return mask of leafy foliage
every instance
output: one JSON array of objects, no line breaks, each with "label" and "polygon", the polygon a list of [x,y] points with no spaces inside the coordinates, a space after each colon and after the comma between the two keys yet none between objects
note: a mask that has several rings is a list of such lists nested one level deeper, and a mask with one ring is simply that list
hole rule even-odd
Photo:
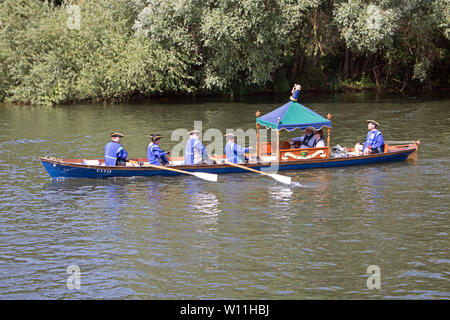
[{"label": "leafy foliage", "polygon": [[134,23],[134,10],[129,1],[123,0],[108,1],[104,0],[90,1],[81,4],[81,20],[78,29],[70,29],[67,25],[69,14],[65,7],[54,7],[51,3],[28,0],[6,0],[0,4],[1,18],[0,41],[2,58],[0,66],[4,72],[1,81],[2,96],[8,101],[15,101],[36,104],[51,104],[84,99],[100,99],[119,100],[137,93],[148,94],[176,90],[188,91],[186,66],[176,53],[166,50],[156,43],[134,34],[132,27]]},{"label": "leafy foliage", "polygon": [[[448,85],[450,21],[450,2],[446,0],[164,0],[157,1],[139,0],[69,0],[65,1],[1,0],[0,5],[0,101],[40,104],[55,104],[87,99],[114,100],[127,99],[135,95],[149,95],[173,93],[230,93],[269,89],[277,92],[289,90],[293,82],[301,82],[304,88],[366,88],[375,87],[379,89],[389,86],[399,89]],[[73,29],[69,24],[74,18],[70,5],[78,5],[80,17],[79,25]]]},{"label": "leafy foliage", "polygon": [[336,7],[335,14],[335,21],[339,28],[342,36],[348,47],[362,53],[373,53],[380,49],[391,47],[398,17],[398,13],[392,9],[384,9],[378,5],[373,3],[368,4],[360,0],[352,0],[340,4]]}]

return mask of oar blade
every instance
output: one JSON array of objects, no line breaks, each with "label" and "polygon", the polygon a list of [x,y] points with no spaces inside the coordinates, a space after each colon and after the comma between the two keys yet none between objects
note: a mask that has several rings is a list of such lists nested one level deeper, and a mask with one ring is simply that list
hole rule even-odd
[{"label": "oar blade", "polygon": [[193,172],[192,175],[193,175],[201,179],[202,179],[213,182],[217,182],[218,179],[217,174],[213,174],[201,172]]},{"label": "oar blade", "polygon": [[280,182],[285,184],[289,184],[290,185],[292,181],[291,177],[287,176],[285,176],[277,174],[270,174],[271,177],[276,180]]}]

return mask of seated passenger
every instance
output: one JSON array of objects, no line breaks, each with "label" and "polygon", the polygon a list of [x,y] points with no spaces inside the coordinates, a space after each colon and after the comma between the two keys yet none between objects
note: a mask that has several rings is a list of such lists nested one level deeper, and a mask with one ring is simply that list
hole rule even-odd
[{"label": "seated passenger", "polygon": [[295,84],[291,91],[291,95],[292,94],[290,98],[291,101],[297,102],[300,94],[301,88],[302,87],[298,84]]},{"label": "seated passenger", "polygon": [[381,124],[373,120],[367,120],[368,126],[369,131],[365,140],[363,144],[359,143],[355,144],[355,149],[354,151],[355,155],[366,155],[378,153],[383,153],[384,141],[383,135],[380,131],[375,128]]},{"label": "seated passenger", "polygon": [[233,163],[243,163],[248,161],[248,157],[245,157],[245,153],[249,152],[251,148],[252,147],[246,148],[244,148],[240,146],[234,142],[235,136],[233,133],[228,133],[224,135],[226,136],[227,142],[224,149],[225,149],[226,157],[227,161]]},{"label": "seated passenger", "polygon": [[296,142],[300,142],[300,148],[309,148],[313,146],[315,140],[313,131],[309,128],[308,128],[306,129],[305,130],[305,135],[298,137],[290,139],[289,143],[290,143],[292,148],[295,148]]},{"label": "seated passenger", "polygon": [[120,133],[111,133],[111,141],[106,144],[104,149],[105,155],[105,166],[126,166],[127,158],[128,154],[125,150],[120,143],[120,139],[125,136]]},{"label": "seated passenger", "polygon": [[320,129],[314,133],[314,139],[315,137],[312,147],[325,147],[325,145],[323,135],[323,130]]},{"label": "seated passenger", "polygon": [[166,152],[162,150],[159,146],[160,140],[163,136],[155,134],[149,136],[151,140],[150,144],[149,144],[147,152],[147,159],[149,164],[154,165],[165,165],[169,164],[169,162],[166,157],[166,154],[170,154],[170,152]]},{"label": "seated passenger", "polygon": [[204,163],[209,164],[213,164],[216,162],[210,159],[205,149],[205,146],[200,142],[199,137],[200,131],[194,130],[188,133],[190,137],[186,144],[185,149],[185,164],[187,165],[200,164]]}]

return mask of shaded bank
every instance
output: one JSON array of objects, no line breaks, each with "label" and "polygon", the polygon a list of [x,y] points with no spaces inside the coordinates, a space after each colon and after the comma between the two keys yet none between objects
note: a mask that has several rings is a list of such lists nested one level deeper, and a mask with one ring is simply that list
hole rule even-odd
[{"label": "shaded bank", "polygon": [[286,0],[244,1],[219,0],[184,0],[151,2],[143,0],[52,1],[25,0],[21,1],[5,0],[0,2],[0,101],[47,105],[85,101],[123,101],[142,97],[175,96],[241,96],[262,93],[287,93],[294,83],[301,83],[304,89],[318,91],[396,90],[400,92],[448,88],[450,57],[449,51],[450,9],[448,2],[441,0],[426,1],[388,0],[381,1],[343,0],[316,0],[294,1]]}]

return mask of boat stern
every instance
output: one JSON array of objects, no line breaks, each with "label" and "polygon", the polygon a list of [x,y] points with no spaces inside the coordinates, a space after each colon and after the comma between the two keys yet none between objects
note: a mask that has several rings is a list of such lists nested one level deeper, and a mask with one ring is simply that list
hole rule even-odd
[{"label": "boat stern", "polygon": [[408,156],[406,160],[411,161],[417,161],[418,159],[418,152],[420,141],[421,140],[418,140],[413,143],[415,144],[411,144],[407,147],[412,148],[416,149],[411,153]]}]

